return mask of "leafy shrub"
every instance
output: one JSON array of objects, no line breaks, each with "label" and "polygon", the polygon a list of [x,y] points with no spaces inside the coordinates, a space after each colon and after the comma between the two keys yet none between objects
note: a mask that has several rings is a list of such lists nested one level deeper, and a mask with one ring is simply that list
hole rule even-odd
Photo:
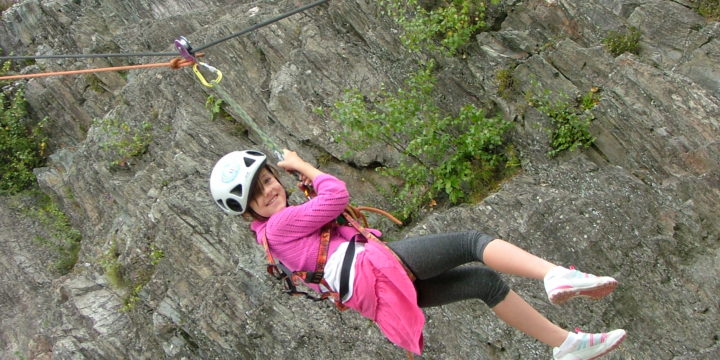
[{"label": "leafy shrub", "polygon": [[418,0],[381,0],[380,2],[389,16],[405,30],[401,36],[402,43],[411,50],[418,51],[423,49],[440,50],[451,56],[469,42],[471,37],[486,27],[484,20],[486,1],[459,0],[441,1],[440,5],[428,10],[422,6]]},{"label": "leafy shrub", "polygon": [[9,94],[9,99],[5,93],[0,93],[0,142],[0,194],[14,194],[31,187],[37,182],[32,170],[43,165],[45,159],[46,137],[43,132],[43,127],[48,120],[44,120],[37,124],[32,124],[27,115],[27,107],[23,90],[19,89],[13,94]]},{"label": "leafy shrub", "polygon": [[639,52],[639,42],[641,35],[640,31],[634,27],[630,27],[627,32],[621,32],[611,31],[603,41],[603,44],[610,53],[614,56],[618,56],[626,52],[632,53],[637,55]]},{"label": "leafy shrub", "polygon": [[597,92],[597,88],[592,90],[578,100],[578,104],[572,104],[567,95],[563,94],[554,95],[551,91],[545,90],[539,94],[529,93],[529,104],[550,118],[553,128],[548,131],[551,137],[551,144],[552,150],[548,152],[548,156],[555,156],[564,150],[572,151],[580,147],[588,147],[596,140],[590,133],[589,128],[591,123],[595,118],[590,109],[598,103]]},{"label": "leafy shrub", "polygon": [[509,160],[505,150],[504,135],[513,125],[499,117],[486,117],[483,111],[471,105],[464,106],[456,117],[445,115],[433,100],[434,80],[431,63],[405,81],[405,88],[393,93],[384,90],[372,96],[376,101],[368,104],[359,90],[347,90],[343,99],[336,103],[332,116],[348,129],[338,138],[355,150],[362,150],[379,142],[391,145],[404,156],[399,166],[392,168],[381,168],[383,173],[402,179],[403,183],[392,192],[398,216],[405,220],[442,193],[454,204],[467,199],[472,191],[480,191],[477,186],[489,186],[504,169]]}]

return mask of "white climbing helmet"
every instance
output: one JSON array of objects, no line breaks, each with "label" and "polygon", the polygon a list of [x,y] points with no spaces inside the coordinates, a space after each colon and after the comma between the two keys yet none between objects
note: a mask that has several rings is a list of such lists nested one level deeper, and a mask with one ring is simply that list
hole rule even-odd
[{"label": "white climbing helmet", "polygon": [[214,200],[222,210],[229,214],[234,215],[242,214],[246,211],[253,179],[258,171],[262,168],[266,161],[267,157],[263,153],[253,150],[247,150],[243,151],[235,151],[227,154],[220,159],[213,168],[210,178],[210,190]]}]

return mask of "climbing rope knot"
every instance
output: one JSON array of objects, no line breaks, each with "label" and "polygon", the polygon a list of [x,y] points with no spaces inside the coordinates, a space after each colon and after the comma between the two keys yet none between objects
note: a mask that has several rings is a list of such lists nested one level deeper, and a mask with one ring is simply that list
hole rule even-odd
[{"label": "climbing rope knot", "polygon": [[183,60],[182,58],[178,57],[173,59],[170,62],[170,68],[177,70],[178,69],[181,67],[181,63]]}]

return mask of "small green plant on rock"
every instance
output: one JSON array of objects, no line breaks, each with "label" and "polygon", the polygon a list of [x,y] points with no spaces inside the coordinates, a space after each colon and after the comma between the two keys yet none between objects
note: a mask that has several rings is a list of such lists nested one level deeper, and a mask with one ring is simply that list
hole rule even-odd
[{"label": "small green plant on rock", "polygon": [[597,87],[593,87],[587,92],[578,98],[578,105],[581,110],[590,110],[596,106],[600,103],[600,97],[599,93],[601,89]]},{"label": "small green plant on rock", "polygon": [[599,101],[596,87],[580,98],[574,105],[566,94],[554,94],[549,90],[545,90],[539,93],[532,92],[528,93],[528,104],[550,118],[553,128],[548,130],[551,138],[551,149],[547,154],[553,157],[564,151],[572,151],[580,147],[589,147],[595,140],[589,130],[590,124],[595,118],[590,109],[596,105]]},{"label": "small green plant on rock", "polygon": [[126,312],[133,310],[140,299],[139,293],[144,287],[145,283],[139,283],[134,286],[130,289],[129,293],[123,300],[123,306],[121,307],[121,311]]},{"label": "small green plant on rock", "polygon": [[380,169],[383,173],[404,181],[392,193],[398,216],[405,219],[413,215],[440,195],[446,196],[453,204],[466,200],[482,186],[486,187],[504,175],[509,160],[504,136],[513,124],[498,117],[487,117],[484,111],[472,105],[465,105],[456,116],[444,114],[434,101],[433,91],[435,78],[432,73],[433,64],[428,64],[406,80],[404,88],[391,92],[384,90],[370,96],[376,101],[368,102],[359,90],[347,90],[342,100],[336,102],[332,116],[346,127],[346,131],[339,136],[339,140],[347,144],[351,149],[360,151],[379,143],[390,145],[403,155],[403,161],[396,167]]},{"label": "small green plant on rock", "polygon": [[120,167],[129,166],[129,162],[132,158],[141,156],[146,152],[153,139],[152,131],[153,127],[151,123],[147,122],[143,122],[137,127],[133,126],[127,122],[112,118],[96,119],[94,125],[99,127],[106,136],[106,140],[100,144],[101,148],[108,153],[111,158],[110,165]]},{"label": "small green plant on rock", "polygon": [[120,253],[118,252],[117,245],[117,241],[113,240],[110,247],[106,250],[100,258],[99,263],[103,269],[106,278],[113,287],[119,289],[127,286],[127,282],[123,273],[123,267],[119,260]]},{"label": "small green plant on rock", "polygon": [[636,27],[631,27],[625,32],[611,31],[603,41],[603,44],[608,51],[614,56],[618,56],[626,52],[628,52],[637,55],[640,49],[639,42],[641,35],[640,31]]},{"label": "small green plant on rock", "polygon": [[159,262],[165,257],[165,253],[154,244],[151,243],[140,259],[136,258],[132,259],[125,258],[126,263],[124,265],[120,260],[120,255],[117,240],[113,239],[110,246],[98,259],[98,264],[102,267],[105,277],[114,289],[119,290],[123,293],[121,311],[132,311],[140,301],[140,293],[151,279]]},{"label": "small green plant on rock", "polygon": [[28,196],[33,199],[33,205],[28,207],[22,207],[21,210],[24,214],[38,221],[49,234],[50,238],[36,236],[35,241],[48,248],[54,250],[54,261],[51,266],[61,274],[64,275],[72,271],[78,259],[78,255],[81,248],[82,235],[79,230],[73,227],[67,216],[52,199],[46,194],[37,189],[23,192],[21,196]]},{"label": "small green plant on rock", "polygon": [[118,248],[117,240],[113,239],[111,245],[99,258],[99,264],[103,269],[105,277],[112,287],[125,293],[122,299],[123,306],[119,309],[122,311],[128,311],[132,310],[140,299],[139,294],[149,279],[149,275],[139,280],[133,280],[131,274],[131,268],[123,265],[119,259],[120,255]]},{"label": "small green plant on rock", "polygon": [[210,120],[215,120],[220,119],[229,120],[233,119],[231,115],[226,112],[223,108],[225,101],[212,95],[209,95],[206,100],[205,106],[210,112]]},{"label": "small green plant on rock", "polygon": [[157,265],[165,256],[165,254],[162,249],[158,248],[156,245],[152,244],[150,247],[150,251],[151,251],[149,256],[151,260],[151,265]]},{"label": "small green plant on rock", "polygon": [[236,121],[234,117],[229,112],[225,110],[225,106],[226,102],[222,98],[217,98],[210,94],[206,100],[205,106],[210,112],[210,121],[221,120],[231,126],[230,133],[237,136],[241,136],[246,135],[247,129],[245,125],[241,122]]}]

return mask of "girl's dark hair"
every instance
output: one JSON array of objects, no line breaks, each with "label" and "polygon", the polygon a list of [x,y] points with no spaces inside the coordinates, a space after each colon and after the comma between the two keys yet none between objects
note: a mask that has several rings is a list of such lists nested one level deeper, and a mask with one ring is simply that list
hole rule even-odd
[{"label": "girl's dark hair", "polygon": [[[253,201],[256,194],[260,194],[264,192],[265,187],[262,181],[258,181],[259,176],[263,169],[267,170],[270,174],[274,176],[277,181],[282,185],[279,177],[279,173],[277,169],[269,164],[265,164],[263,167],[256,172],[253,179],[251,183],[250,191],[248,199],[248,205],[246,211],[243,215],[244,217],[260,221],[265,221],[269,218],[260,215],[255,212],[249,205],[250,202]],[[287,198],[287,191],[286,193],[286,200]]]}]

